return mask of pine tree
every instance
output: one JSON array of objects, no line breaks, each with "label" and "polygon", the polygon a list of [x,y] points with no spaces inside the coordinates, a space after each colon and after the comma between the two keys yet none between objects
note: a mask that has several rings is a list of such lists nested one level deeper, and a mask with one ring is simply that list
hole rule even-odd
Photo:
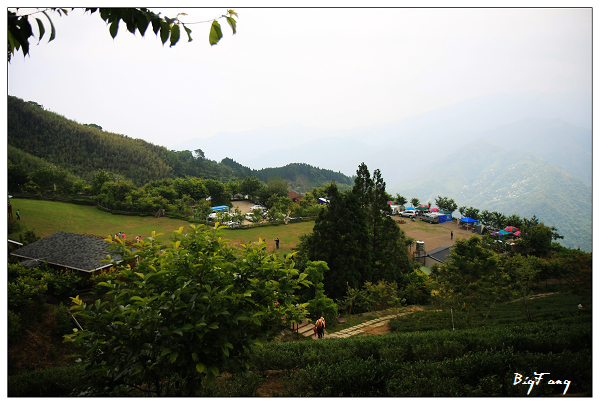
[{"label": "pine tree", "polygon": [[330,269],[325,275],[323,283],[327,294],[333,298],[339,298],[344,296],[349,287],[356,288],[371,280],[371,262],[368,230],[365,212],[361,207],[355,194],[349,192],[341,193],[335,183],[326,188],[326,192],[330,199],[327,209],[321,212],[315,222],[313,233],[302,237],[299,249],[301,256],[308,260],[314,261],[321,260],[326,262]]}]

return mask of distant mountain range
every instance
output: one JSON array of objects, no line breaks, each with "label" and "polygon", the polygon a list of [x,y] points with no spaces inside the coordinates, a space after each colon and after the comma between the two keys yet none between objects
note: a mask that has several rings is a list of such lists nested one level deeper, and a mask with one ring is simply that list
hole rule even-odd
[{"label": "distant mountain range", "polygon": [[[202,148],[207,155],[216,156],[223,153],[247,166],[256,168],[278,166],[291,162],[302,162],[352,175],[362,161],[372,170],[380,168],[389,192],[433,202],[438,195],[454,198],[458,204],[527,217],[535,215],[548,225],[555,225],[565,237],[564,245],[591,251],[592,113],[591,92],[574,91],[558,93],[497,94],[476,98],[382,125],[348,130],[327,130],[293,125],[265,128],[234,134],[222,133],[208,139],[187,141],[179,147],[189,149]],[[237,148],[222,148],[225,141]]]},{"label": "distant mountain range", "polygon": [[565,238],[562,242],[565,246],[591,251],[592,247],[592,198],[591,187],[562,168],[550,164],[528,151],[516,152],[507,150],[487,140],[480,140],[465,146],[460,154],[451,155],[436,162],[430,168],[433,173],[452,173],[448,176],[435,175],[404,185],[403,194],[409,199],[417,195],[423,203],[429,201],[434,203],[437,196],[448,196],[455,199],[459,206],[472,206],[481,210],[502,212],[506,215],[516,214],[522,217],[530,218],[534,215],[547,225],[554,225]]}]

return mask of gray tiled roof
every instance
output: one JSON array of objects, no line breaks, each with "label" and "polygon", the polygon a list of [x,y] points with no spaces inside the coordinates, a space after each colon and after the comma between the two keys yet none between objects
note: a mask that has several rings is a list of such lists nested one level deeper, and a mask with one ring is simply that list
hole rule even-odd
[{"label": "gray tiled roof", "polygon": [[449,258],[450,253],[451,254],[450,250],[451,246],[443,246],[434,249],[419,257],[430,257],[439,262],[442,263],[446,262]]},{"label": "gray tiled roof", "polygon": [[100,261],[110,254],[112,258],[118,262],[122,258],[111,250],[107,249],[111,244],[104,240],[96,237],[65,232],[61,231],[42,239],[27,245],[10,253],[15,256],[27,259],[34,259],[56,265],[73,269],[90,272],[110,265],[112,264]]}]

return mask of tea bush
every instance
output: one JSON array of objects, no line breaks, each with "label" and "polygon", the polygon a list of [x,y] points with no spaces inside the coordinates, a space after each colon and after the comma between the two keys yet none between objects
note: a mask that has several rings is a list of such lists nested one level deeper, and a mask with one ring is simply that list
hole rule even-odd
[{"label": "tea bush", "polygon": [[54,328],[54,332],[61,336],[65,334],[71,333],[74,325],[66,307],[62,303],[61,302],[54,312],[54,321],[55,319]]},{"label": "tea bush", "polygon": [[445,360],[441,362],[421,361],[403,364],[389,380],[386,387],[388,396],[416,396],[420,397],[447,396],[527,396],[528,385],[514,384],[516,373],[533,378],[535,372],[549,373],[539,385],[533,387],[529,396],[549,396],[562,395],[565,385],[547,385],[548,380],[571,380],[568,393],[591,394],[591,351],[587,349],[576,353],[567,350],[560,353],[541,353],[517,352],[510,348],[502,350],[488,350],[469,354],[458,358]]},{"label": "tea bush", "polygon": [[8,310],[7,323],[7,331],[8,341],[9,345],[16,340],[19,336],[22,330],[21,321],[20,317],[17,314],[10,310]]},{"label": "tea bush", "polygon": [[77,395],[77,389],[83,383],[82,374],[83,367],[80,365],[70,365],[66,366],[32,371],[8,377],[8,381],[7,388],[9,397],[65,397]]}]

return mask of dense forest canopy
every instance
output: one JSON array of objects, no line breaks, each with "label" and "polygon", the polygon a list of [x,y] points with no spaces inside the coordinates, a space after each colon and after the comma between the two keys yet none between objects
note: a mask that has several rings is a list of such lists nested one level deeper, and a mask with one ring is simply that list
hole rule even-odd
[{"label": "dense forest canopy", "polygon": [[[259,170],[250,169],[228,158],[223,159],[220,163],[205,157],[201,149],[193,151],[175,151],[124,135],[103,131],[101,125],[97,123],[80,124],[51,111],[45,110],[43,106],[33,101],[24,101],[16,97],[8,96],[7,112],[8,128],[8,163],[14,165],[22,164],[26,171],[32,172],[45,162],[47,166],[54,165],[83,180],[91,182],[97,170],[104,170],[111,174],[114,180],[128,180],[138,187],[155,180],[182,178],[189,176],[222,181],[240,181],[249,176],[254,176],[266,183],[270,177],[279,177],[289,181],[290,190],[303,193],[330,183],[333,179],[342,190],[351,186],[353,179],[341,173],[296,163],[280,168],[271,168]],[[33,157],[41,159],[36,161]]]}]

